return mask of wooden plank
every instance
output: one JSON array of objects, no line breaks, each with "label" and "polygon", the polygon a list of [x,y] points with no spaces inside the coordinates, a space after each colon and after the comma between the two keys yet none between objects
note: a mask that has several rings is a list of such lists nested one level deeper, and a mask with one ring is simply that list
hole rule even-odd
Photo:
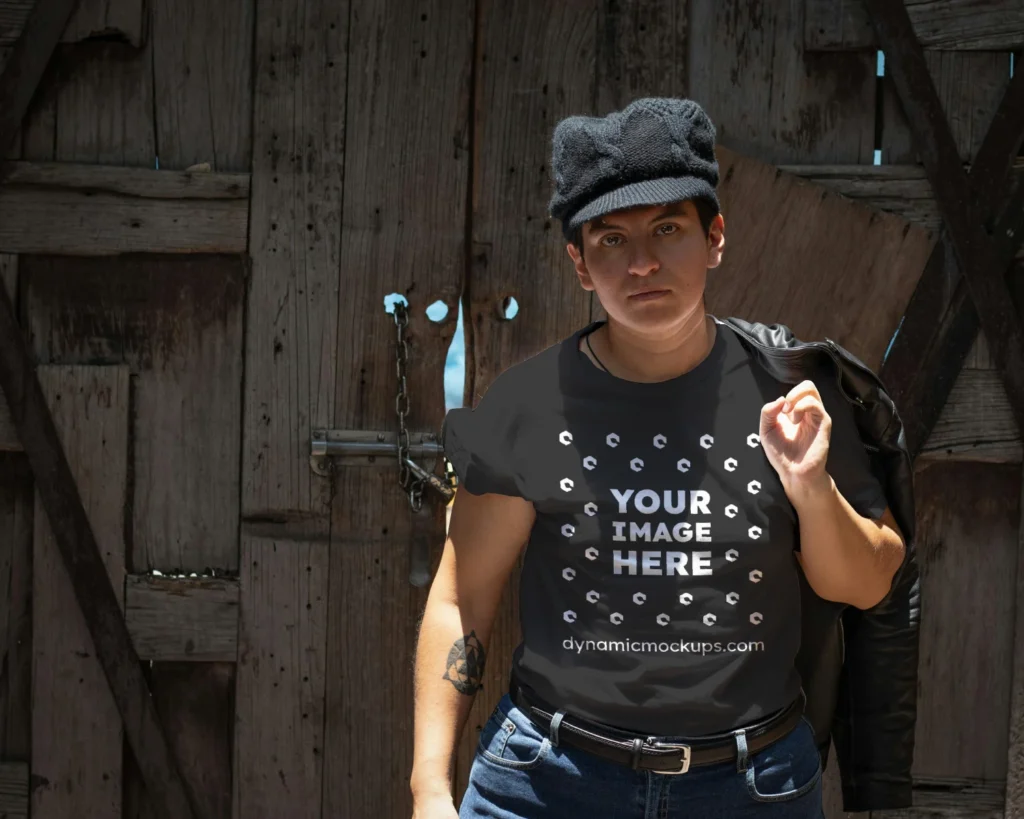
[{"label": "wooden plank", "polygon": [[28,816],[29,810],[29,779],[30,775],[28,763],[19,761],[2,761],[0,765],[0,815],[6,819],[21,819]]},{"label": "wooden plank", "polygon": [[0,598],[0,654],[3,658],[4,673],[0,677],[0,758],[26,760],[30,758],[31,738],[31,654],[33,491],[32,477],[26,459],[21,455],[2,453],[0,457],[0,586],[5,592]]},{"label": "wooden plank", "polygon": [[[73,43],[93,37],[112,38],[123,41],[137,47],[142,43],[144,25],[142,0],[81,0],[60,36],[59,43]],[[23,29],[34,0],[0,0],[0,46],[13,44]]]},{"label": "wooden plank", "polygon": [[[1006,51],[1024,46],[1024,6],[1014,0],[904,0],[914,31],[922,45],[933,49],[956,50]],[[804,46],[808,51],[866,49],[877,48],[877,40],[862,0],[805,0],[807,9],[804,30]]]},{"label": "wooden plank", "polygon": [[[832,338],[855,353],[872,368],[878,367],[931,249],[932,239],[926,232],[893,215],[873,211],[770,166],[720,147],[717,151],[722,178],[718,195],[728,219],[729,246],[721,266],[708,277],[705,302],[715,315],[766,316],[790,326],[801,339]],[[807,276],[807,270],[827,271],[827,275]]]},{"label": "wooden plank", "polygon": [[[233,665],[226,663],[175,663],[161,662],[154,664],[152,687],[155,705],[169,736],[177,758],[181,760],[183,775],[195,796],[197,815],[203,819],[230,819],[232,792],[232,747],[235,675]],[[125,770],[125,819],[146,819],[159,815],[147,795],[141,778],[129,757]]]},{"label": "wooden plank", "polygon": [[[329,532],[330,483],[311,472],[308,460],[311,429],[333,427],[339,342],[340,241],[346,129],[346,94],[350,8],[348,3],[323,4],[275,0],[261,7],[255,24],[251,231],[251,277],[248,289],[241,498],[243,524],[263,527],[263,536],[244,532],[241,541],[239,651],[237,673],[233,815],[238,818],[291,816],[318,819],[322,813],[328,543],[301,540],[313,532]],[[382,268],[373,278],[388,279]]]},{"label": "wooden plank", "polygon": [[[479,4],[474,86],[475,90],[470,253],[464,321],[466,382],[465,405],[474,406],[499,372],[563,338],[572,328],[585,324],[591,316],[591,299],[574,277],[559,223],[546,215],[551,192],[550,143],[553,127],[565,116],[595,111],[597,40],[602,4],[550,4],[537,0],[504,5],[493,0]],[[520,559],[502,598],[490,636],[482,691],[477,694],[457,751],[452,783],[457,805],[461,801],[480,731],[507,685],[512,652],[521,639],[518,617]],[[511,321],[504,318],[503,302],[510,296],[517,300],[519,311]],[[537,270],[549,271],[551,276],[535,276]],[[608,95],[625,98],[619,91]]]},{"label": "wooden plank", "polygon": [[996,808],[977,808],[965,806],[943,808],[915,807],[899,810],[877,811],[871,811],[871,819],[1003,819],[1003,814],[1001,810]]},{"label": "wooden plank", "polygon": [[801,46],[805,0],[782,0],[772,3],[723,3],[716,0],[694,0],[690,3],[689,94],[706,108],[716,126],[718,141],[735,150],[771,163],[843,162],[871,164],[873,156],[876,85],[874,54],[860,53],[806,54]]},{"label": "wooden plank", "polygon": [[[975,188],[961,166],[956,145],[948,125],[943,124],[944,114],[920,45],[916,39],[905,8],[875,0],[865,0],[877,35],[890,59],[887,66],[913,129],[914,141],[935,192],[949,240],[961,269],[967,290],[1003,379],[1018,428],[1024,429],[1024,334],[1003,274],[1009,260],[1000,253],[1005,248],[1011,257],[1013,248],[1005,236],[990,236],[984,228],[988,207],[975,201],[975,196],[991,195],[991,185]],[[1001,111],[1003,121],[995,133],[1006,132],[1005,143],[991,152],[1001,163],[992,162],[992,170],[985,178],[990,182],[1003,176],[998,171],[1010,164],[1006,149],[1020,145],[1020,122],[1010,115],[1015,110],[1020,113],[1019,98],[1010,98],[1022,89],[1019,76],[1007,92],[1009,111]],[[1014,214],[1015,226],[1008,231],[1011,236],[1021,231],[1020,214]]]},{"label": "wooden plank", "polygon": [[237,579],[211,577],[174,577],[147,575],[130,575],[126,578],[125,595],[125,618],[140,659],[159,662],[175,661],[234,662],[237,656],[238,611],[239,588]]},{"label": "wooden plank", "polygon": [[964,368],[960,371],[950,395],[918,457],[997,462],[1019,463],[1023,455],[1020,435],[1007,397],[997,371]]},{"label": "wooden plank", "polygon": [[153,86],[152,51],[154,36],[149,36],[138,49],[119,43],[105,41],[87,42],[76,46],[72,56],[62,63],[60,82],[54,88],[54,117],[53,156],[44,157],[62,161],[154,168],[157,162],[153,110]]},{"label": "wooden plank", "polygon": [[104,165],[93,165],[70,162],[45,162],[15,161],[8,164],[9,171],[5,179],[6,185],[13,188],[19,187],[73,191],[91,194],[110,194],[132,199],[201,200],[224,200],[228,201],[249,200],[249,174],[195,170],[162,170]]},{"label": "wooden plank", "polygon": [[[32,792],[32,813],[37,816],[85,815],[112,818],[120,815],[123,744],[121,720],[72,585],[42,500],[37,494],[33,565],[32,773],[36,784]],[[126,367],[41,367],[39,379],[79,490],[119,606],[123,604],[123,583],[125,567],[124,507],[127,499],[129,375]]]},{"label": "wooden plank", "polygon": [[33,6],[20,35],[6,58],[3,72],[0,76],[0,157],[7,157],[20,130],[22,121],[62,32],[78,0],[38,0]]},{"label": "wooden plank", "polygon": [[[1024,518],[1019,527],[1014,593],[1015,611],[1013,634],[1010,702],[1005,804],[1003,816],[1007,819],[1013,819],[1024,814]],[[1024,499],[1020,508],[1024,509]]]},{"label": "wooden plank", "polygon": [[[338,355],[339,246],[341,217],[341,185],[346,121],[344,96],[335,90],[345,87],[347,4],[306,9],[286,0],[279,0],[257,19],[250,256],[252,265],[247,314],[245,412],[243,454],[243,514],[292,509],[326,514],[331,487],[311,472],[307,461],[311,429],[331,427],[334,415],[334,381]],[[332,73],[325,82],[324,65]]]},{"label": "wooden plank", "polygon": [[184,168],[198,162],[209,162],[216,171],[249,171],[251,160],[252,91],[252,35],[255,16],[255,0],[210,3],[203,0],[152,0],[150,5],[153,30],[160,33],[153,42],[154,110],[161,168]]},{"label": "wooden plank", "polygon": [[[413,431],[439,429],[444,415],[443,369],[458,316],[458,299],[466,264],[465,237],[472,141],[471,84],[475,8],[470,0],[397,0],[387,3],[355,2],[351,14],[349,65],[380,65],[380,73],[352,71],[349,76],[340,267],[345,298],[339,318],[346,353],[339,361],[335,403],[336,428],[396,430],[396,331],[394,317],[383,312],[384,297],[391,292],[403,293],[409,301],[408,427]],[[371,470],[341,466],[337,474],[332,516],[323,815],[328,816],[411,816],[410,790],[394,783],[407,782],[412,763],[412,726],[414,629],[409,628],[426,601],[426,589],[410,586],[410,575],[419,571],[428,580],[443,541],[443,505],[426,496],[422,511],[415,515],[397,481],[398,471],[391,466]],[[444,323],[433,323],[425,308],[439,298],[450,307]],[[434,92],[427,100],[417,89],[419,76],[430,76]],[[388,646],[371,665],[364,662],[368,646]],[[430,198],[408,196],[411,189],[430,190]],[[376,162],[379,155],[396,157],[392,164]],[[538,89],[529,95],[535,102],[544,97]]]},{"label": "wooden plank", "polygon": [[[948,232],[942,233],[927,263],[880,374],[888,384],[903,417],[909,452],[918,453],[936,420],[939,411],[946,403],[958,368],[978,336],[980,321]],[[973,211],[986,221],[993,220],[991,235],[996,246],[992,270],[1005,270],[1015,253],[1024,224],[1024,186],[1018,185],[1014,191],[1003,181],[1017,153],[1024,130],[1024,107],[1019,104],[1024,91],[1024,74],[1019,73],[1011,81],[973,165],[969,179]],[[1016,273],[1009,278],[1012,297],[1022,277]]]},{"label": "wooden plank", "polygon": [[0,287],[0,383],[37,482],[36,487],[73,585],[75,596],[123,722],[130,746],[163,818],[193,815],[189,800],[153,708],[148,688],[121,613],[118,597],[112,587],[97,542],[40,383],[35,374],[32,359],[6,290]]},{"label": "wooden plank", "polygon": [[921,657],[914,776],[998,781],[1006,777],[1010,676],[1013,659],[1013,627],[1021,485],[1021,471],[1018,465],[928,463],[916,471],[915,494],[919,500],[918,554],[921,567],[921,595],[929,603],[921,626]]},{"label": "wooden plank", "polygon": [[[242,536],[243,563],[240,570],[241,609],[236,697],[233,815],[235,819],[285,816],[301,819],[320,819],[324,740],[324,700],[327,627],[327,575],[329,562],[328,545],[274,541]],[[365,784],[346,777],[350,788],[365,788]]]},{"label": "wooden plank", "polygon": [[197,255],[188,257],[126,256],[113,259],[78,259],[55,257],[23,257],[22,266],[26,323],[36,358],[43,362],[75,363],[96,362],[128,364],[133,372],[134,404],[132,569],[209,573],[210,569],[234,572],[238,567],[239,429],[241,414],[244,272],[242,258]]},{"label": "wooden plank", "polygon": [[[86,173],[76,186],[51,185],[43,180],[0,186],[0,252],[69,254],[78,256],[113,255],[134,252],[161,253],[244,253],[247,245],[248,200],[239,183],[239,192],[228,199],[224,189],[242,181],[236,176],[200,182],[196,187],[201,195],[169,198],[171,191],[187,193],[179,186],[189,178],[213,175],[169,173],[172,179],[164,177],[165,172],[155,171],[129,173],[101,171]],[[155,183],[153,190],[141,190],[143,180]],[[90,176],[103,187],[88,184]]]},{"label": "wooden plank", "polygon": [[[17,451],[21,449],[21,444],[19,440],[5,400],[0,397],[0,452],[9,451]],[[17,256],[9,254],[0,254],[0,287],[3,287],[12,303],[17,303]]]},{"label": "wooden plank", "polygon": [[[962,161],[969,162],[977,153],[1010,80],[1010,59],[1008,53],[990,52],[969,53],[945,51],[927,51],[925,58]],[[883,102],[880,144],[883,164],[917,163],[919,159],[913,141],[911,129],[891,78],[887,72],[881,84]]]},{"label": "wooden plank", "polygon": [[[941,225],[941,217],[925,171],[920,165],[779,165],[780,169],[826,187],[837,193],[860,202],[868,207],[896,214],[937,235]],[[1024,174],[1024,159],[1018,159],[1013,169],[1014,175],[1020,180]]]},{"label": "wooden plank", "polygon": [[595,66],[597,103],[596,111],[602,114],[612,110],[620,110],[639,96],[686,96],[688,65],[689,20],[686,5],[670,0],[598,0]]}]

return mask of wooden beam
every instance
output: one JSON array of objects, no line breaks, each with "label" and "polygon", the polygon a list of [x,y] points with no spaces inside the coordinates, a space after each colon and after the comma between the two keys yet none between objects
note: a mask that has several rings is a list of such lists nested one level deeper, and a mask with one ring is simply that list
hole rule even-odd
[{"label": "wooden beam", "polygon": [[98,659],[107,678],[125,728],[125,732],[159,816],[171,819],[195,816],[182,779],[170,751],[151,698],[146,681],[80,495],[9,298],[4,288],[0,288],[0,384],[36,481],[36,487],[90,633]]},{"label": "wooden beam", "polygon": [[162,171],[150,169],[59,163],[10,162],[7,166],[6,182],[0,189],[0,252],[87,255],[113,255],[130,252],[211,253],[241,254],[247,251],[249,175],[241,173],[213,173],[206,171]]},{"label": "wooden beam", "polygon": [[[922,46],[945,50],[976,50],[1007,51],[1024,47],[1024,4],[1001,0],[903,0],[915,33]],[[876,48],[878,43],[865,4],[860,0],[805,0],[804,47],[807,51],[855,50]]]},{"label": "wooden beam", "polygon": [[[0,78],[0,157],[7,156],[55,47],[77,4],[77,0],[37,0],[9,57]],[[3,170],[0,166],[0,182],[3,177]]]},{"label": "wooden beam", "polygon": [[[102,815],[120,799],[123,783],[124,739],[123,726],[101,666],[96,657],[85,618],[75,602],[74,590],[37,491],[35,497],[32,560],[31,770],[39,786],[32,789],[30,811],[34,816]],[[123,511],[128,497],[129,453],[129,369],[123,366],[40,366],[38,375],[73,475],[80,484],[90,524],[102,549],[102,562],[120,607],[123,597],[126,548]]]},{"label": "wooden beam", "polygon": [[152,661],[176,661],[235,662],[237,655],[239,588],[238,580],[218,577],[182,577],[147,575],[128,575],[125,587],[125,620],[140,659]]},{"label": "wooden beam", "polygon": [[[896,214],[938,235],[943,224],[925,169],[918,165],[809,165],[779,165],[779,170],[794,174],[875,209]],[[1017,181],[1024,181],[1024,157],[1018,157],[1011,170]],[[973,188],[986,188],[975,176],[975,165],[967,165]],[[1006,202],[1005,197],[984,200],[993,205]]]},{"label": "wooden beam", "polygon": [[[978,335],[979,319],[948,236],[943,233],[927,263],[880,374],[900,409],[911,454],[920,452],[948,401],[962,361]],[[1024,187],[1019,176],[1021,165],[1016,153],[1024,134],[1024,72],[1018,72],[1008,87],[970,170],[969,182],[972,191],[974,212],[992,221],[1002,213],[993,232],[997,270],[1004,270],[1020,244],[1024,215]],[[1007,168],[1011,166],[1018,185],[1008,197],[1004,195],[1008,181]]]},{"label": "wooden beam", "polygon": [[[1000,264],[995,246],[983,229],[983,221],[987,213],[976,205],[969,180],[960,163],[959,156],[932,80],[906,10],[902,5],[880,0],[864,0],[881,45],[888,56],[888,69],[912,128],[915,143],[935,192],[953,250],[960,264],[990,349],[1000,371],[1019,429],[1024,430],[1024,342],[1009,290],[1004,279],[1005,263]],[[1019,85],[1012,83],[1007,93],[1012,93]]]}]

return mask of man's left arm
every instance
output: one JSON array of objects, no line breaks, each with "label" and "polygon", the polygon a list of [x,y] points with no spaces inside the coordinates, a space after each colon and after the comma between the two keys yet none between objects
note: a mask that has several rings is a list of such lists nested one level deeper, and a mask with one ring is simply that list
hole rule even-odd
[{"label": "man's left arm", "polygon": [[840,492],[832,476],[826,472],[822,484],[802,486],[794,491],[790,499],[798,515],[801,547],[798,557],[811,588],[822,598],[867,609],[879,603],[889,592],[893,578],[903,561],[905,541],[888,505],[879,520],[860,515]]},{"label": "man's left arm", "polygon": [[888,506],[882,486],[872,472],[869,458],[859,435],[851,406],[832,381],[824,378],[817,383],[808,379],[762,409],[761,444],[784,484],[785,491],[799,518],[800,551],[796,553],[810,586],[821,598],[868,609],[886,598],[905,554],[905,540]]}]

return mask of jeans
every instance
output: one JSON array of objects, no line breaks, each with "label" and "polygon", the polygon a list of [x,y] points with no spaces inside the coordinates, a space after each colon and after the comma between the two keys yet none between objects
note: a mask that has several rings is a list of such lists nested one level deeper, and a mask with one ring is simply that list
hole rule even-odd
[{"label": "jeans", "polygon": [[686,774],[673,775],[633,769],[563,743],[557,746],[504,694],[481,732],[459,814],[460,819],[491,817],[498,819],[704,819],[755,817],[759,819],[825,819],[822,806],[821,761],[810,723],[804,717],[790,733],[754,754],[747,754],[745,736],[737,738],[737,758],[728,762],[691,768]]}]

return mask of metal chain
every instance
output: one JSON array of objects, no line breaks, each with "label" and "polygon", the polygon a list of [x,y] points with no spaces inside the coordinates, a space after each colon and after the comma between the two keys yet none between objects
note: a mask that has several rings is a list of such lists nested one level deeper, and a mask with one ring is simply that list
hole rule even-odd
[{"label": "metal chain", "polygon": [[394,315],[397,332],[396,370],[398,387],[395,406],[399,424],[397,454],[399,473],[399,485],[408,492],[410,504],[414,512],[419,512],[422,507],[424,480],[413,476],[408,466],[410,441],[406,421],[409,410],[409,400],[407,390],[407,379],[408,345],[405,338],[405,330],[408,324],[408,315],[405,303],[398,302],[394,303]]}]

